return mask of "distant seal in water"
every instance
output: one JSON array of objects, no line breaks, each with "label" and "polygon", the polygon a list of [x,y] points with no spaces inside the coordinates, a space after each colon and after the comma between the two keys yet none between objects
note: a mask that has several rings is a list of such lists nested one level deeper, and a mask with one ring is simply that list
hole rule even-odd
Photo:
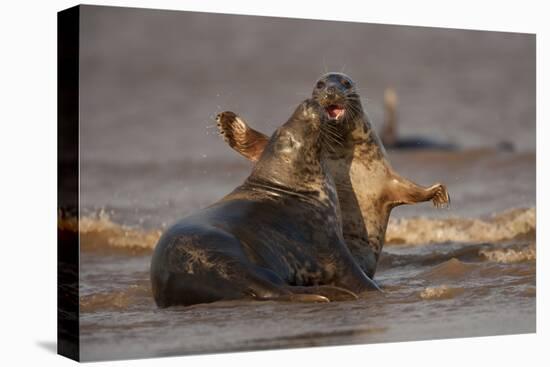
[{"label": "distant seal in water", "polygon": [[[312,95],[322,106],[330,117],[328,122],[322,125],[326,138],[323,147],[323,153],[329,171],[335,182],[342,215],[343,235],[346,243],[355,259],[370,278],[374,276],[381,251],[383,247],[388,220],[392,209],[400,205],[417,203],[431,200],[436,207],[448,205],[450,200],[446,187],[438,183],[428,187],[422,187],[401,176],[392,169],[383,146],[362,106],[355,84],[347,75],[340,73],[327,73],[316,82]],[[257,161],[267,143],[268,139],[265,135],[249,127],[243,118],[232,112],[223,112],[217,116],[219,131],[232,148],[252,161]]]},{"label": "distant seal in water", "polygon": [[422,137],[400,137],[398,133],[398,121],[397,106],[398,100],[396,92],[393,88],[386,88],[384,95],[384,124],[381,130],[381,139],[384,146],[389,149],[410,150],[439,150],[450,151],[458,149],[454,144],[443,142],[439,142]]},{"label": "distant seal in water", "polygon": [[159,308],[179,304],[184,305],[247,297],[259,300],[324,301],[345,297],[350,298],[369,289],[377,289],[376,284],[366,276],[349,252],[342,235],[341,220],[334,182],[326,172],[325,163],[321,156],[321,124],[327,121],[324,109],[312,98],[300,104],[289,120],[272,135],[251,174],[242,185],[218,202],[181,220],[169,228],[161,237],[154,251],[151,264],[151,281],[154,298]]}]

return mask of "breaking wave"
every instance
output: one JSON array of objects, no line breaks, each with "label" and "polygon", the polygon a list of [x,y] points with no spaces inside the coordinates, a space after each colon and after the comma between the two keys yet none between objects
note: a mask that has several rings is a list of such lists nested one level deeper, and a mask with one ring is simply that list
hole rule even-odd
[{"label": "breaking wave", "polygon": [[115,251],[138,253],[150,252],[155,246],[162,233],[160,229],[147,230],[118,224],[112,221],[109,215],[104,211],[100,211],[97,215],[91,216],[85,216],[81,218],[80,223],[74,218],[58,218],[58,229],[79,232],[80,232],[80,248],[85,251],[102,250],[108,249]]},{"label": "breaking wave", "polygon": [[500,263],[515,263],[536,260],[536,251],[535,244],[533,243],[523,249],[510,249],[484,250],[480,250],[480,255],[484,256],[487,260]]},{"label": "breaking wave", "polygon": [[490,242],[497,242],[521,238],[535,239],[536,223],[536,209],[531,207],[526,209],[514,209],[496,214],[487,219],[467,218],[434,219],[421,217],[390,220],[385,241],[389,244],[423,244],[449,242],[471,243]]},{"label": "breaking wave", "polygon": [[[487,219],[467,218],[434,219],[420,217],[391,220],[389,224],[386,239],[389,245],[396,244],[419,245],[435,243],[455,242],[464,243],[492,243],[516,239],[534,241],[536,229],[536,211],[534,207],[525,209],[515,209],[496,214]],[[80,226],[75,218],[58,218],[58,226],[60,230],[80,232],[80,246],[83,251],[104,250],[119,251],[129,253],[148,253],[154,248],[162,233],[162,229],[147,229],[119,224],[111,220],[110,216],[105,211],[101,211],[95,215],[81,217]],[[536,256],[534,244],[526,249],[483,249],[477,254],[483,256],[488,260],[503,263],[533,260]]]}]

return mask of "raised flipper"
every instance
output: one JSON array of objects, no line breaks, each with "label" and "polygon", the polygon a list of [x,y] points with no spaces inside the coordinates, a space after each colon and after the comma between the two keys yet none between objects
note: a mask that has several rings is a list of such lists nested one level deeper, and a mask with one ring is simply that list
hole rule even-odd
[{"label": "raised flipper", "polygon": [[447,207],[450,205],[451,200],[445,185],[437,183],[429,187],[423,187],[405,178],[395,175],[391,179],[390,187],[392,187],[388,190],[389,196],[393,206],[418,203],[428,201],[432,201],[434,206],[438,208]]},{"label": "raised flipper", "polygon": [[256,162],[260,157],[269,139],[268,136],[249,127],[243,119],[231,111],[226,111],[218,114],[216,118],[218,130],[230,147],[251,161]]}]

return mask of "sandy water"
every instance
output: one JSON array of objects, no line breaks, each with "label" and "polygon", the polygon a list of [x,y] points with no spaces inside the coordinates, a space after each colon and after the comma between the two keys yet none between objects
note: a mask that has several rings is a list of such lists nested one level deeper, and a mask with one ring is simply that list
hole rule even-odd
[{"label": "sandy water", "polygon": [[[81,152],[81,233],[80,306],[81,356],[84,361],[207,352],[392,341],[534,332],[536,319],[535,59],[535,38],[528,35],[274,19],[122,9],[88,7],[81,15]],[[448,186],[453,202],[449,210],[437,210],[427,204],[396,208],[393,213],[376,279],[386,293],[372,293],[357,301],[314,304],[227,302],[159,310],[153,303],[148,279],[151,251],[164,227],[180,218],[223,197],[246,178],[252,166],[230,150],[215,133],[213,115],[227,108],[241,113],[256,127],[269,134],[285,121],[299,101],[307,97],[316,78],[326,70],[343,70],[357,82],[377,130],[383,118],[382,97],[385,87],[394,86],[399,96],[400,131],[407,136],[421,136],[455,144],[461,148],[455,152],[390,152],[390,159],[397,172],[424,185],[442,181]],[[493,149],[502,141],[514,143],[512,152]],[[72,222],[61,222],[63,227],[72,228]]]},{"label": "sandy water", "polygon": [[[416,158],[435,169],[444,182],[452,182],[451,176],[443,176],[435,157],[446,155],[445,161],[465,161],[463,169],[457,162],[447,172],[472,177],[471,185],[449,184],[454,204],[449,210],[436,210],[428,204],[396,209],[388,230],[387,241],[376,278],[385,290],[384,294],[372,293],[357,301],[314,304],[236,301],[157,310],[150,295],[149,266],[151,251],[163,229],[162,212],[179,210],[169,203],[158,209],[158,222],[136,215],[137,211],[105,208],[92,214],[92,208],[81,222],[81,280],[80,295],[82,356],[84,360],[111,359],[225,351],[411,340],[534,332],[536,319],[536,215],[534,206],[534,155],[477,151],[484,158],[471,162],[473,152],[433,154],[431,166],[424,153],[392,154],[392,161],[414,167]],[[506,193],[488,190],[481,196],[484,177],[475,177],[484,165],[492,165],[492,176],[505,180],[512,165],[522,180],[507,180],[506,190],[513,186],[517,195],[502,200]],[[460,213],[482,211],[479,206],[492,213],[466,217]],[[189,190],[193,193],[193,177],[189,174]],[[235,175],[245,175],[249,167],[245,166]],[[226,184],[218,181],[219,190],[224,191]],[[200,202],[202,198],[189,194]],[[503,205],[516,209],[501,209]],[[127,218],[123,225],[120,218]],[[70,228],[72,223],[64,222]]]}]

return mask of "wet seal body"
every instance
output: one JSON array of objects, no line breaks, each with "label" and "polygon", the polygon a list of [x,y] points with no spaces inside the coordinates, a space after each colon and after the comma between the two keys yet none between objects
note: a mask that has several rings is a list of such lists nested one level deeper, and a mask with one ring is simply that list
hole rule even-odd
[{"label": "wet seal body", "polygon": [[[384,242],[386,230],[391,210],[400,205],[431,201],[438,207],[448,204],[450,200],[446,187],[440,183],[427,187],[423,187],[401,176],[392,169],[383,146],[362,106],[355,84],[349,77],[341,73],[330,73],[320,77],[313,90],[312,97],[319,102],[329,116],[329,121],[322,125],[326,138],[323,144],[323,155],[330,173],[335,183],[342,215],[343,236],[355,260],[369,277],[373,277]],[[267,136],[249,127],[246,121],[233,112],[221,112],[217,117],[219,130],[228,144],[235,150],[255,162],[267,142]]]},{"label": "wet seal body", "polygon": [[307,100],[298,107],[288,122],[276,131],[266,145],[252,173],[242,185],[218,202],[178,222],[164,233],[154,251],[151,266],[151,279],[154,298],[159,307],[181,304],[185,305],[246,297],[262,300],[326,301],[343,297],[355,298],[355,294],[377,287],[362,271],[349,252],[342,235],[341,220],[335,188],[321,155],[322,137],[320,126],[326,119],[324,111],[316,100]]}]

